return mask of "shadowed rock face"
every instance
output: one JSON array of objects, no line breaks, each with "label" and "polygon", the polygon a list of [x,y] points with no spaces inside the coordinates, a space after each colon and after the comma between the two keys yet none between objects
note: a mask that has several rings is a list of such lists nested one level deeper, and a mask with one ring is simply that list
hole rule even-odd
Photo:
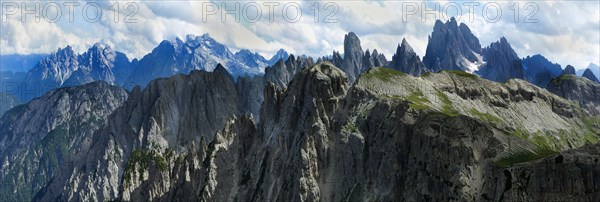
[{"label": "shadowed rock face", "polygon": [[419,76],[424,73],[429,71],[428,70],[421,61],[419,57],[405,39],[403,39],[401,45],[398,45],[396,52],[392,58],[390,65],[390,67],[399,71],[415,76]]},{"label": "shadowed rock face", "polygon": [[576,75],[576,72],[574,67],[570,65],[567,65],[563,71],[561,75]]},{"label": "shadowed rock face", "polygon": [[270,82],[276,85],[280,88],[287,88],[287,86],[294,76],[304,68],[311,66],[315,63],[312,58],[300,57],[296,57],[292,55],[286,60],[280,60],[272,66],[265,69],[265,74],[264,76],[265,82]]},{"label": "shadowed rock face", "polygon": [[425,55],[423,59],[424,65],[434,72],[437,72],[441,70],[469,70],[469,63],[480,63],[481,46],[478,39],[474,36],[466,25],[461,23],[459,26],[453,17],[451,20],[445,23],[438,20],[435,24],[434,29],[429,39]]},{"label": "shadowed rock face", "polygon": [[536,55],[532,56],[528,56],[522,60],[522,64],[525,69],[525,79],[530,82],[540,87],[545,88],[547,87],[551,80],[561,75],[562,69],[560,65],[553,63],[541,55]]},{"label": "shadowed rock face", "polygon": [[[499,180],[489,185],[490,188],[494,188],[499,191],[495,195],[500,199],[504,201],[551,201],[555,200],[562,201],[596,201],[600,200],[600,190],[598,173],[600,173],[600,168],[598,167],[600,156],[600,144],[585,145],[583,148],[572,150],[549,156],[540,160],[523,164],[502,170],[500,169],[495,170]],[[485,196],[491,198],[489,194]]]},{"label": "shadowed rock face", "polygon": [[354,81],[358,75],[364,71],[363,62],[364,53],[361,47],[361,43],[359,38],[353,32],[347,33],[344,38],[344,55],[343,57],[344,61],[342,66],[343,70],[352,78],[349,80]]},{"label": "shadowed rock face", "polygon": [[571,74],[565,74],[551,81],[547,88],[551,92],[564,98],[575,102],[580,104],[583,108],[587,109],[591,114],[596,115],[600,115],[600,84],[597,83],[584,78],[577,77]]},{"label": "shadowed rock face", "polygon": [[[36,195],[39,200],[64,199],[138,200],[273,201],[280,199],[295,201],[381,200],[386,201],[508,200],[543,200],[553,197],[559,200],[570,200],[568,193],[581,193],[580,199],[593,199],[594,177],[584,186],[565,186],[583,179],[558,169],[539,170],[551,156],[565,150],[582,146],[587,141],[597,142],[600,123],[577,105],[521,80],[510,80],[503,84],[492,82],[464,72],[446,71],[415,77],[387,68],[373,68],[367,71],[350,87],[344,72],[328,62],[322,62],[297,72],[285,89],[268,82],[264,89],[264,101],[260,110],[260,123],[249,116],[236,114],[235,85],[222,67],[212,73],[194,72],[188,76],[177,76],[152,82],[145,91],[134,89],[125,105],[110,117],[106,128],[95,134],[95,141],[83,163],[66,170],[64,175],[56,178]],[[562,162],[585,173],[599,172],[587,160],[581,166],[565,155]],[[543,177],[527,175],[531,172],[558,175],[561,181],[548,181]],[[556,190],[539,188],[547,186],[562,188],[556,196]],[[206,105],[216,109],[212,115]],[[205,116],[215,118],[197,122]]]},{"label": "shadowed rock face", "polygon": [[477,73],[483,78],[494,81],[499,82],[504,82],[510,79],[516,78],[517,79],[524,79],[524,69],[519,58],[506,39],[507,38],[502,37],[499,41],[493,43],[488,47],[484,48],[482,52],[484,61],[487,63],[481,67]]},{"label": "shadowed rock face", "polygon": [[596,76],[592,71],[592,70],[588,68],[588,69],[585,70],[582,76],[583,77],[588,79],[597,83],[600,83],[600,82]]},{"label": "shadowed rock face", "polygon": [[387,60],[384,55],[378,53],[377,50],[373,50],[373,54],[369,51],[363,52],[360,40],[356,34],[352,32],[350,32],[344,36],[344,51],[343,56],[338,52],[334,51],[332,58],[325,59],[340,68],[344,72],[346,73],[349,82],[352,83],[360,76],[360,74],[367,70],[368,68],[378,66],[383,66],[387,65]]}]

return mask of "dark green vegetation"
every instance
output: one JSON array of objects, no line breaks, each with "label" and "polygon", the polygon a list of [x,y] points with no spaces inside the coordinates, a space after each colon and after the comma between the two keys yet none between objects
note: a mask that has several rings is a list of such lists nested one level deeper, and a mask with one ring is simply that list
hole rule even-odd
[{"label": "dark green vegetation", "polygon": [[442,92],[438,90],[436,93],[436,94],[442,103],[442,113],[448,116],[457,116],[459,115],[459,111],[455,109],[452,105],[452,101],[447,97],[447,95]]},{"label": "dark green vegetation", "polygon": [[372,78],[377,78],[381,80],[386,82],[390,82],[392,81],[391,79],[397,76],[406,76],[406,74],[402,72],[388,68],[373,68],[366,73],[365,73],[364,77],[367,78],[371,79]]},{"label": "dark green vegetation", "polygon": [[499,123],[503,121],[500,118],[488,113],[485,113],[481,112],[474,108],[473,107],[470,111],[469,109],[469,113],[485,122],[490,123]]},{"label": "dark green vegetation", "polygon": [[[160,171],[166,171],[169,167],[165,158],[159,153],[154,150],[149,152],[145,150],[139,149],[135,149],[132,153],[125,167],[123,175],[123,179],[124,183],[130,182],[137,167],[137,174],[139,178],[139,182],[144,180],[143,176],[145,171],[148,171],[151,165],[156,167]],[[165,151],[165,155],[170,158],[173,154],[172,150]]]},{"label": "dark green vegetation", "polygon": [[411,108],[419,110],[430,109],[430,107],[431,106],[427,105],[432,103],[425,97],[424,96],[422,92],[418,91],[412,93],[405,99],[411,102],[409,105]]},{"label": "dark green vegetation", "polygon": [[454,75],[461,76],[459,77],[474,78],[478,78],[478,76],[473,74],[470,74],[470,73],[458,70],[443,70],[446,71]]}]

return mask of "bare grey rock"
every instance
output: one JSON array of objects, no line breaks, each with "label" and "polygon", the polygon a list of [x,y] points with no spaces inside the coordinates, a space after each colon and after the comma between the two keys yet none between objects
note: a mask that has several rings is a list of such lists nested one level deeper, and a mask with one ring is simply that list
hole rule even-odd
[{"label": "bare grey rock", "polygon": [[280,88],[286,88],[289,83],[296,74],[306,67],[313,66],[314,62],[312,58],[295,57],[294,55],[290,55],[287,60],[280,60],[272,66],[265,69],[264,79],[266,83],[270,82],[277,85]]},{"label": "bare grey rock", "polygon": [[22,201],[28,201],[43,187],[54,178],[64,173],[60,166],[74,164],[82,158],[89,150],[94,141],[93,134],[105,124],[109,115],[124,103],[127,97],[127,92],[122,88],[110,85],[104,81],[100,81],[76,87],[59,88],[50,92],[43,96],[23,105],[14,108],[7,112],[0,121],[0,156],[1,168],[0,181],[2,185],[0,191],[0,200],[7,201],[17,200]]},{"label": "bare grey rock", "polygon": [[552,80],[547,87],[548,91],[549,91],[566,99],[571,100],[580,104],[583,108],[587,109],[590,113],[597,116],[600,115],[600,84],[594,82],[585,78],[581,78],[571,74],[566,74]]}]

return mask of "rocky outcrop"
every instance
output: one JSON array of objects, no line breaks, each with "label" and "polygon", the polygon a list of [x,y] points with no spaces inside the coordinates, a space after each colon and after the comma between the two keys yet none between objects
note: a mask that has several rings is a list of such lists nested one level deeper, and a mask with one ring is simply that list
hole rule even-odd
[{"label": "rocky outcrop", "polygon": [[567,65],[561,74],[562,75],[576,75],[576,72],[574,67],[570,65]]},{"label": "rocky outcrop", "polygon": [[455,18],[451,18],[448,22],[444,23],[438,20],[435,23],[433,31],[429,39],[425,55],[423,59],[424,65],[432,71],[437,72],[441,70],[459,70],[473,72],[477,70],[482,63],[481,52],[481,46],[478,39],[474,36],[466,25],[462,23],[458,25]]},{"label": "rocky outcrop", "polygon": [[428,70],[421,61],[419,57],[405,39],[403,39],[401,45],[398,45],[396,52],[392,58],[392,60],[389,66],[394,69],[414,76],[419,76],[424,73],[429,71]]},{"label": "rocky outcrop", "polygon": [[587,109],[590,113],[596,115],[600,115],[600,84],[594,82],[587,79],[581,78],[571,74],[565,74],[551,81],[547,88],[551,92],[564,98],[575,102],[580,104],[583,108]]},{"label": "rocky outcrop", "polygon": [[288,59],[284,61],[285,60],[280,60],[272,66],[265,69],[264,79],[266,83],[270,82],[276,85],[280,88],[286,88],[289,83],[296,74],[306,67],[312,66],[314,63],[313,59],[309,57],[299,57],[301,56],[295,57],[294,55],[290,55]]},{"label": "rocky outcrop", "polygon": [[387,60],[383,54],[379,54],[377,50],[375,48],[371,54],[369,50],[368,49],[365,53],[365,55],[363,59],[363,67],[380,67],[387,66]]},{"label": "rocky outcrop", "polygon": [[4,93],[0,92],[0,118],[7,111],[21,104],[21,102],[17,97],[12,94],[8,93]]},{"label": "rocky outcrop", "polygon": [[597,83],[600,83],[600,82],[596,76],[592,71],[592,70],[588,68],[588,69],[585,70],[582,76],[583,77],[588,79]]},{"label": "rocky outcrop", "polygon": [[483,78],[494,81],[499,82],[504,82],[510,79],[516,78],[517,79],[524,79],[524,69],[519,58],[506,39],[507,38],[502,37],[499,41],[493,43],[489,46],[482,50],[483,59],[486,63],[476,72]]},{"label": "rocky outcrop", "polygon": [[127,96],[126,91],[119,87],[111,86],[103,80],[77,87],[60,88],[52,91],[43,96],[23,105],[18,106],[7,112],[0,122],[0,185],[0,201],[27,201],[53,178],[62,175],[61,166],[75,163],[82,160],[84,155],[89,151],[89,147],[94,143],[93,133],[104,126],[109,115],[124,103]]},{"label": "rocky outcrop", "polygon": [[243,114],[247,114],[257,119],[259,118],[260,112],[260,108],[264,99],[263,94],[265,82],[263,77],[257,76],[252,77],[246,76],[248,77],[239,77],[235,84],[238,99],[238,111]]},{"label": "rocky outcrop", "polygon": [[371,67],[380,66],[384,66],[388,64],[387,60],[384,55],[378,53],[377,50],[373,50],[373,54],[369,51],[363,52],[360,40],[356,34],[352,32],[350,32],[344,36],[344,51],[343,56],[338,52],[334,50],[332,57],[323,59],[322,61],[328,61],[330,62],[344,71],[348,77],[349,82],[352,83],[366,70]]},{"label": "rocky outcrop", "polygon": [[[566,151],[558,154],[552,155],[534,162],[526,163],[506,169],[495,169],[497,180],[487,185],[488,189],[497,191],[496,193],[488,192],[495,195],[497,199],[504,201],[596,201],[600,200],[600,187],[598,183],[600,179],[597,174],[600,170],[598,166],[598,159],[600,159],[600,147],[597,143],[592,145],[587,145],[583,148]],[[484,196],[491,198],[489,194]]]},{"label": "rocky outcrop", "polygon": [[547,87],[551,80],[561,75],[562,69],[560,65],[552,62],[547,59],[543,56],[538,54],[539,55],[528,56],[522,59],[522,64],[525,70],[525,80],[526,80],[540,87],[545,88]]},{"label": "rocky outcrop", "polygon": [[341,66],[343,71],[346,72],[349,77],[351,82],[353,81],[364,71],[363,62],[364,53],[362,49],[360,40],[357,35],[352,32],[349,33],[344,36],[344,54],[343,59],[344,63]]}]

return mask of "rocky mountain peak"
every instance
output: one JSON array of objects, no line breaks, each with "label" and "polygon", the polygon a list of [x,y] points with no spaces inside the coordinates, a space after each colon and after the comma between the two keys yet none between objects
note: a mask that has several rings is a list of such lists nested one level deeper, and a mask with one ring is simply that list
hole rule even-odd
[{"label": "rocky mountain peak", "polygon": [[283,49],[279,49],[276,53],[276,54],[271,57],[272,58],[268,60],[268,64],[271,65],[272,65],[279,61],[280,60],[287,61],[290,56],[290,54],[286,51]]},{"label": "rocky mountain peak", "polygon": [[392,61],[390,67],[399,71],[416,76],[418,76],[428,71],[427,69],[421,61],[418,55],[414,51],[407,41],[403,37],[402,43],[398,45],[396,52],[392,57]]},{"label": "rocky mountain peak", "polygon": [[360,40],[356,34],[352,32],[350,32],[344,36],[344,53],[342,57],[340,53],[335,50],[332,57],[330,60],[331,62],[343,70],[348,76],[349,81],[352,82],[365,70],[367,65],[373,65],[373,58],[365,58],[365,53],[362,48]]},{"label": "rocky mountain peak", "polygon": [[96,43],[80,56],[84,60],[95,60],[98,62],[109,62],[114,59],[115,55],[116,55],[115,51],[113,51],[111,47],[105,44],[99,43],[100,42]]},{"label": "rocky mountain peak", "polygon": [[302,134],[306,133],[310,134],[315,133],[317,129],[310,126],[317,122],[322,123],[322,126],[316,126],[322,130],[326,130],[326,126],[329,126],[332,115],[340,104],[348,89],[348,84],[346,74],[340,69],[336,67],[331,63],[326,61],[318,63],[310,67],[305,68],[294,76],[288,87],[285,91],[282,97],[277,96],[276,89],[266,89],[263,111],[264,116],[261,116],[261,123],[268,128],[276,128],[277,125],[283,125],[287,126],[285,134]]},{"label": "rocky mountain peak", "polygon": [[250,50],[246,49],[241,49],[241,50],[235,53],[235,58],[244,64],[252,68],[257,68],[255,69],[262,68],[268,66],[268,61],[262,56],[256,52],[252,53]]},{"label": "rocky mountain peak", "polygon": [[444,23],[438,20],[435,24],[432,34],[430,36],[428,45],[426,50],[426,54],[423,60],[424,65],[433,71],[439,71],[443,69],[452,70],[460,70],[472,72],[477,70],[481,62],[481,46],[478,39],[473,35],[468,27],[464,24],[457,25],[456,19],[452,19]]},{"label": "rocky mountain peak", "polygon": [[296,74],[306,67],[311,67],[314,63],[313,58],[297,57],[292,54],[288,58],[287,60],[280,60],[273,65],[265,69],[264,80],[267,83],[271,83],[275,84],[278,88],[282,89],[286,88]]},{"label": "rocky mountain peak", "polygon": [[590,63],[587,67],[586,69],[590,69],[595,76],[596,74],[597,79],[600,80],[600,66],[597,65],[593,63]]},{"label": "rocky mountain peak", "polygon": [[563,71],[561,75],[576,75],[576,71],[574,67],[570,65],[567,65]]},{"label": "rocky mountain peak", "polygon": [[61,49],[60,47],[58,48],[56,52],[51,54],[51,55],[62,56],[75,55],[75,51],[74,53],[72,46],[68,45],[67,46]]},{"label": "rocky mountain peak", "polygon": [[231,76],[225,67],[219,63],[216,67],[213,72],[216,74],[224,76],[229,76],[229,77]]},{"label": "rocky mountain peak", "polygon": [[563,71],[560,65],[552,62],[547,59],[541,55],[537,54],[532,56],[527,56],[526,58],[522,59],[522,63],[525,70],[525,79],[530,82],[540,87],[545,88],[553,78],[559,77],[562,71]]},{"label": "rocky mountain peak", "polygon": [[136,66],[129,80],[138,85],[142,86],[146,86],[148,82],[155,78],[168,77],[179,73],[187,74],[193,70],[200,70],[213,71],[217,64],[221,64],[234,78],[247,75],[251,76],[262,74],[263,68],[267,66],[263,57],[256,57],[254,53],[244,54],[247,51],[243,51],[237,56],[244,55],[249,57],[247,58],[243,57],[239,58],[230,51],[228,47],[218,42],[207,34],[199,36],[191,35],[187,35],[184,41],[178,38],[172,41],[164,41],[149,54],[143,57]]},{"label": "rocky mountain peak", "polygon": [[362,49],[360,40],[356,34],[352,32],[350,32],[344,36],[344,60],[348,61],[348,65],[353,65],[354,60],[357,59],[362,59],[364,53]]},{"label": "rocky mountain peak", "polygon": [[583,77],[595,82],[599,82],[598,78],[593,72],[591,69],[587,68],[584,72],[582,76],[583,76]]},{"label": "rocky mountain peak", "polygon": [[487,63],[481,67],[477,72],[482,77],[494,81],[500,82],[504,82],[511,78],[525,79],[524,73],[525,71],[520,60],[518,56],[506,39],[505,37],[501,37],[500,41],[494,42],[487,47],[482,50],[483,60]]},{"label": "rocky mountain peak", "polygon": [[412,48],[409,44],[405,38],[403,38],[401,44],[398,45],[397,51],[398,53],[398,49],[402,49],[401,48],[405,51],[412,52],[414,52]]}]

